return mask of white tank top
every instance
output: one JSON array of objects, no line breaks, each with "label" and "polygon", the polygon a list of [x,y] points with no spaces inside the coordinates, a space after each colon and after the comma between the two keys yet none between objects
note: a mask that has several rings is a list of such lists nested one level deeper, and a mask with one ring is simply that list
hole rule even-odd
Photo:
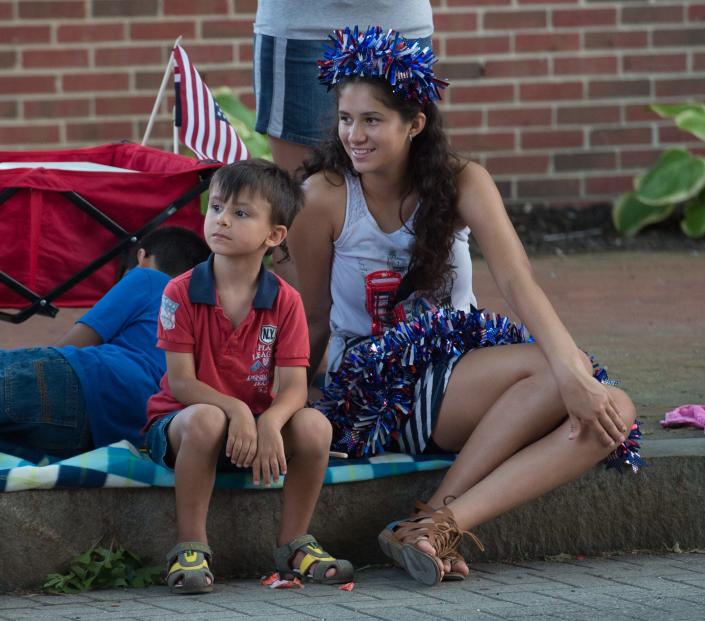
[{"label": "white tank top", "polygon": [[379,25],[384,29],[395,29],[407,38],[412,39],[427,37],[433,33],[433,20],[430,0],[259,0],[254,26],[254,33],[290,39],[323,40],[335,29],[358,25],[363,31],[369,26]]},{"label": "white tank top", "polygon": [[[331,339],[328,365],[329,371],[337,368],[345,348],[345,340],[351,337],[370,336],[372,328],[372,320],[366,308],[365,275],[380,270],[390,270],[405,274],[410,260],[410,251],[414,238],[412,225],[413,214],[404,226],[391,233],[382,231],[367,206],[359,177],[347,173],[345,177],[347,192],[345,219],[341,233],[335,242],[331,276],[331,292],[332,304],[330,314]],[[466,227],[455,232],[450,261],[454,267],[449,280],[449,291],[442,292],[436,297],[442,301],[447,297],[454,308],[467,311],[476,301],[472,288],[472,265],[468,243],[470,230]]]}]

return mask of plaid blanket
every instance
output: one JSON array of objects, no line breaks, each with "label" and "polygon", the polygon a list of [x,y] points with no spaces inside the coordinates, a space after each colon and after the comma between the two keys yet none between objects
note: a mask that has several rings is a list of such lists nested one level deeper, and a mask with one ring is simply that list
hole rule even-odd
[{"label": "plaid blanket", "polygon": [[[35,489],[105,487],[174,487],[174,472],[156,464],[143,452],[138,450],[126,440],[76,456],[61,460],[47,456],[20,451],[18,455],[0,452],[0,491],[8,492]],[[366,459],[331,459],[324,481],[325,485],[367,480],[416,472],[449,468],[454,456],[414,456],[403,454],[387,453]],[[244,472],[219,473],[215,482],[218,488],[260,489],[252,484],[251,474]],[[272,487],[281,487],[281,483]]]}]

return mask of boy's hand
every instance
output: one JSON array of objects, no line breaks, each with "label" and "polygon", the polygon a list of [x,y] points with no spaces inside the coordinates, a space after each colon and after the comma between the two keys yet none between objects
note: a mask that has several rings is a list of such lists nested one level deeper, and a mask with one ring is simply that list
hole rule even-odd
[{"label": "boy's hand", "polygon": [[280,475],[285,475],[287,467],[283,441],[280,426],[263,414],[257,420],[257,452],[252,465],[254,485],[259,485],[261,480],[265,486],[270,486],[272,482],[278,482]]},{"label": "boy's hand", "polygon": [[243,401],[233,400],[233,405],[227,409],[226,414],[229,420],[226,447],[226,455],[232,463],[240,467],[249,468],[257,452],[257,427],[254,416],[249,408]]}]

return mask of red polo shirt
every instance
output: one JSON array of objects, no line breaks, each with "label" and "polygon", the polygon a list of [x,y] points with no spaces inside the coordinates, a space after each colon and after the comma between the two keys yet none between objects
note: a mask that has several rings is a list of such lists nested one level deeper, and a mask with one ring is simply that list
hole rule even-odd
[{"label": "red polo shirt", "polygon": [[[197,378],[222,393],[243,400],[257,416],[270,406],[273,397],[271,393],[274,367],[309,366],[309,344],[306,320],[299,293],[277,276],[263,267],[258,278],[258,285],[252,306],[246,318],[235,328],[220,306],[214,280],[212,255],[207,261],[170,281],[164,289],[158,327],[158,347],[168,351],[193,353]],[[167,414],[186,407],[171,394],[167,372],[161,380],[159,392],[151,397],[147,406],[147,428],[156,420]]]}]

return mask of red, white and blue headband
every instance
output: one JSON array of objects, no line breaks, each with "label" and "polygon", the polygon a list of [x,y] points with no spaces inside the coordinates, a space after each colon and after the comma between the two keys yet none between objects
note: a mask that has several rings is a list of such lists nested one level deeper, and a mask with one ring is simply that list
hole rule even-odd
[{"label": "red, white and blue headband", "polygon": [[323,59],[317,61],[319,68],[319,81],[330,89],[345,78],[354,76],[367,77],[380,77],[387,80],[395,93],[399,93],[406,99],[413,99],[422,104],[441,99],[439,90],[448,87],[448,82],[436,77],[432,67],[438,60],[430,47],[421,48],[418,41],[406,39],[394,30],[384,31],[378,26],[369,27],[364,34],[355,26],[352,30],[349,26],[342,30],[335,30],[329,37],[332,43],[325,47]]}]

